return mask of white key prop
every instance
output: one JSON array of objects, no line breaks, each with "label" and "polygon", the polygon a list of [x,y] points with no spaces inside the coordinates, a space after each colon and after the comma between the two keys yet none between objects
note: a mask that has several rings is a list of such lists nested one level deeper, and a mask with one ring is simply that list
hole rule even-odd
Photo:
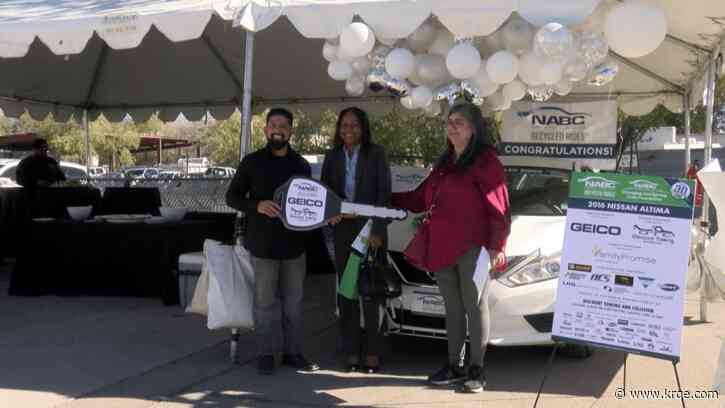
[{"label": "white key prop", "polygon": [[281,220],[287,229],[303,231],[316,229],[326,225],[328,220],[340,214],[356,214],[360,216],[402,220],[408,217],[406,210],[345,202],[328,187],[316,180],[310,178],[296,176],[291,178],[274,192],[274,200],[281,208],[282,215]]}]

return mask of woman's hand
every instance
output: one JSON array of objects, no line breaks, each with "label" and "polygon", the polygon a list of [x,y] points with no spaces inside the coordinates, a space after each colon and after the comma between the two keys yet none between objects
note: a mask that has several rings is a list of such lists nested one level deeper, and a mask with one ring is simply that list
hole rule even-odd
[{"label": "woman's hand", "polygon": [[502,251],[492,250],[488,250],[488,252],[490,259],[492,269],[497,275],[499,272],[499,270],[505,266],[506,261],[504,253]]},{"label": "woman's hand", "polygon": [[276,218],[281,216],[281,209],[279,205],[273,201],[267,200],[258,202],[257,209],[258,213],[265,215],[271,218]]},{"label": "woman's hand", "polygon": [[333,225],[333,226],[341,222],[344,216],[342,215],[338,215],[328,220],[328,224]]},{"label": "woman's hand", "polygon": [[372,249],[377,249],[382,247],[383,245],[383,239],[380,235],[372,234],[371,233],[369,240],[369,244]]}]

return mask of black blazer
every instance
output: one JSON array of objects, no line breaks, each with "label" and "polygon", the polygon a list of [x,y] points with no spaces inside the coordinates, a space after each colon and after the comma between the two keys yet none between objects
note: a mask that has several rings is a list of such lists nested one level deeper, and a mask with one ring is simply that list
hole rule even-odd
[{"label": "black blazer", "polygon": [[[379,145],[371,143],[369,145],[360,147],[356,171],[355,195],[354,199],[355,203],[389,207],[391,206],[392,191],[390,166],[384,148]],[[344,191],[346,172],[344,147],[340,144],[326,153],[321,172],[321,181],[327,185],[337,194],[346,200]],[[374,218],[373,222],[372,233],[387,238],[387,220]]]}]

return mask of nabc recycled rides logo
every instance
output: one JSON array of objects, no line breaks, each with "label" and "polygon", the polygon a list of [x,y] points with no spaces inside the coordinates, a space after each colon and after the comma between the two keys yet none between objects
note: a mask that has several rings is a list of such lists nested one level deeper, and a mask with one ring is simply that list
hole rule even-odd
[{"label": "nabc recycled rides logo", "polygon": [[656,191],[659,185],[656,183],[651,181],[639,179],[632,181],[628,183],[635,188],[635,189],[643,191]]},{"label": "nabc recycled rides logo", "polygon": [[618,182],[613,180],[610,180],[604,177],[600,176],[590,176],[579,179],[577,182],[584,183],[585,187],[590,188],[612,190],[616,189]]},{"label": "nabc recycled rides logo", "polygon": [[533,126],[586,126],[586,122],[587,118],[591,118],[591,114],[583,112],[570,112],[561,108],[553,106],[544,106],[537,109],[529,111],[521,111],[517,112],[517,116],[526,120]]}]

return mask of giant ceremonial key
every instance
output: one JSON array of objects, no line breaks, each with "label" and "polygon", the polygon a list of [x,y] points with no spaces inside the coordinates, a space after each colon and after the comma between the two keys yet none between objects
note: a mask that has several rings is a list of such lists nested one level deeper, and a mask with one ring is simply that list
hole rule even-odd
[{"label": "giant ceremonial key", "polygon": [[328,220],[340,214],[356,214],[360,216],[402,220],[408,216],[406,210],[351,203],[344,201],[325,185],[313,179],[302,177],[292,177],[275,191],[274,200],[282,209],[281,219],[286,228],[299,231],[312,230],[326,225]]}]

